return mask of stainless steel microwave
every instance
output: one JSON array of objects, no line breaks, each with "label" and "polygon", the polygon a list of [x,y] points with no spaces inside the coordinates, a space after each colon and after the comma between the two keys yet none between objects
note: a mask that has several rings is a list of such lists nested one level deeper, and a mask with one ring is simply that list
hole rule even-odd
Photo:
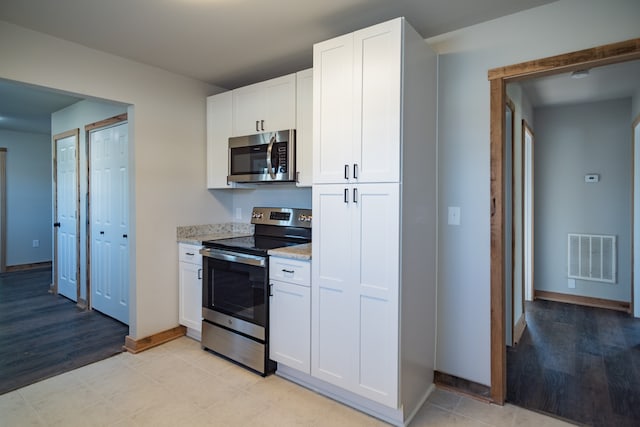
[{"label": "stainless steel microwave", "polygon": [[295,129],[273,132],[269,132],[253,135],[229,138],[228,161],[228,182],[251,183],[274,182],[294,182],[296,177],[295,152],[295,140],[296,134]]}]

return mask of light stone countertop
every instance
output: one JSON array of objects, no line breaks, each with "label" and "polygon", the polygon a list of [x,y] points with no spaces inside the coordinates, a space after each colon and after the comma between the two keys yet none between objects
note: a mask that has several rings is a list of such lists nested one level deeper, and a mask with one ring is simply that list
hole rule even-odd
[{"label": "light stone countertop", "polygon": [[312,255],[312,247],[311,243],[306,243],[308,244],[304,244],[273,249],[269,250],[268,253],[269,255],[282,257],[287,258],[303,260],[310,260]]},{"label": "light stone countertop", "polygon": [[212,240],[216,240],[235,237],[253,236],[254,228],[253,224],[235,223],[223,223],[221,224],[213,224],[186,226],[181,226],[177,227],[177,242],[197,245],[201,245],[203,241]]}]

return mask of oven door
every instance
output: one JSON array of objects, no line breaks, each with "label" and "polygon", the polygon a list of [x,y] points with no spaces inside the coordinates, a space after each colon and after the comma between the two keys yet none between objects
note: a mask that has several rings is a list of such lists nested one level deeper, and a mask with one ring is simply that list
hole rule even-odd
[{"label": "oven door", "polygon": [[206,320],[224,327],[264,340],[267,317],[266,303],[268,299],[268,274],[266,257],[250,255],[212,248],[206,248],[200,251],[203,256],[203,316]]}]

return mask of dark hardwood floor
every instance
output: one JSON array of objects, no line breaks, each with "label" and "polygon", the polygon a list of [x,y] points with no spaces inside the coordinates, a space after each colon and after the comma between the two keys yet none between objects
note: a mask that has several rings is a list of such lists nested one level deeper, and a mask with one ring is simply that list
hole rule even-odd
[{"label": "dark hardwood floor", "polygon": [[0,394],[114,355],[122,351],[125,337],[129,327],[96,311],[85,311],[77,308],[75,303],[61,296],[52,295],[48,292],[51,281],[51,268],[0,274]]},{"label": "dark hardwood floor", "polygon": [[640,321],[622,312],[540,300],[527,303],[527,327],[519,344],[507,349],[507,401],[521,407],[554,415],[583,424],[595,426],[640,426]]}]

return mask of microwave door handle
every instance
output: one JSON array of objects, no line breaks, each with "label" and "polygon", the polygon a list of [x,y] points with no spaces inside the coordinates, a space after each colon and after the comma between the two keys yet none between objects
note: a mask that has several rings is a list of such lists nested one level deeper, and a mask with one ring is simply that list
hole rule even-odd
[{"label": "microwave door handle", "polygon": [[272,168],[272,163],[271,159],[273,146],[276,140],[276,135],[275,132],[270,140],[267,150],[267,156],[266,160],[267,168],[269,172],[271,179],[276,179],[275,171],[273,167]]}]

